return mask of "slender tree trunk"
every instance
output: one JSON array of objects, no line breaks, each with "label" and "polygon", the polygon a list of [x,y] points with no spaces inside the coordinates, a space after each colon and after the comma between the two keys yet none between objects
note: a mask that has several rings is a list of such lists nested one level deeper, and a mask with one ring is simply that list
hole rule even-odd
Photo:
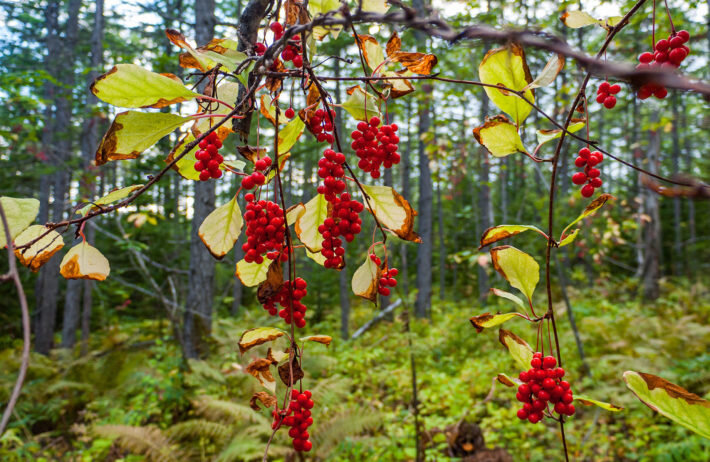
[{"label": "slender tree trunk", "polygon": [[[681,199],[678,197],[673,197],[673,208],[674,252],[672,253],[673,273],[676,277],[683,274],[682,239],[681,216]],[[678,92],[674,90],[671,104],[673,116],[672,131],[672,145],[673,147],[671,155],[672,163],[672,171],[675,176],[679,173],[680,145],[678,125],[680,119],[679,112],[680,99]]]},{"label": "slender tree trunk", "polygon": [[444,236],[444,229],[443,210],[441,186],[441,176],[437,180],[437,186],[436,190],[437,196],[437,212],[438,224],[437,228],[438,234],[439,260],[439,296],[440,300],[444,300],[446,296],[445,284],[446,268],[446,250]]},{"label": "slender tree trunk", "polygon": [[[642,291],[644,299],[651,300],[658,298],[660,291],[658,281],[660,274],[660,245],[661,233],[658,194],[644,187],[642,191],[641,211],[640,215],[641,227],[641,268]],[[660,134],[657,129],[651,129],[649,133],[649,142],[645,168],[652,173],[658,173],[658,167],[660,151]],[[651,123],[654,127],[658,121],[658,113],[652,113]]]},{"label": "slender tree trunk", "polygon": [[[412,199],[410,189],[411,153],[412,146],[411,137],[411,116],[407,121],[407,137],[405,149],[401,154],[401,163],[402,167],[401,174],[401,193],[404,198],[411,202]],[[408,248],[407,243],[402,243],[400,251],[401,259],[400,284],[403,295],[407,300],[409,294],[408,254]],[[412,99],[407,99],[407,114],[412,114]]]},{"label": "slender tree trunk", "polygon": [[[204,339],[211,331],[213,296],[214,298],[214,283],[215,261],[200,239],[198,233],[199,228],[203,221],[215,208],[216,191],[214,180],[213,181],[195,182],[194,189],[195,193],[193,217],[191,225],[190,256],[187,303],[184,318],[184,327],[185,353],[188,358],[205,357],[208,352]],[[213,38],[216,21],[214,0],[195,0],[195,26],[196,40],[199,46],[206,44]]]},{"label": "slender tree trunk", "polygon": [[[490,164],[488,152],[486,148],[482,146],[479,149],[479,177],[478,181],[479,185],[477,189],[478,195],[478,214],[476,235],[477,241],[485,230],[492,226],[492,213],[490,191]],[[483,303],[487,300],[489,288],[489,277],[485,267],[477,264],[479,300]],[[481,122],[483,122],[488,111],[489,105],[489,100],[482,90],[481,109]],[[471,179],[475,183],[475,178]]]},{"label": "slender tree trunk", "polygon": [[[687,199],[686,202],[688,210],[688,240],[685,246],[687,264],[686,265],[687,270],[691,277],[696,274],[697,256],[695,251],[697,238],[696,233],[695,204],[693,199]],[[683,145],[685,170],[691,174],[693,167],[693,156],[690,144],[689,137],[685,135]],[[687,127],[687,113],[684,106],[681,115],[680,127]]]}]

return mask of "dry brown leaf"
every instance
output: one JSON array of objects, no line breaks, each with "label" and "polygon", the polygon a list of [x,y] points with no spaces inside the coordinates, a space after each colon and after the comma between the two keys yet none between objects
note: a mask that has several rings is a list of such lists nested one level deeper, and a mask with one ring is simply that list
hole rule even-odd
[{"label": "dry brown leaf", "polygon": [[388,57],[392,55],[396,52],[400,51],[401,47],[401,41],[396,31],[392,35],[388,41],[386,45],[386,53]]},{"label": "dry brown leaf", "polygon": [[437,64],[438,60],[436,56],[432,54],[428,54],[417,52],[406,52],[398,51],[387,57],[390,61],[402,64],[405,67],[411,72],[422,75],[429,75],[436,64]]},{"label": "dry brown leaf", "polygon": [[260,391],[255,393],[250,400],[250,407],[256,411],[260,411],[261,409],[257,403],[259,400],[266,408],[275,407],[277,404],[277,398],[264,391]]},{"label": "dry brown leaf", "polygon": [[259,285],[257,292],[257,297],[260,303],[263,305],[273,298],[279,291],[284,282],[283,277],[283,268],[280,259],[275,259],[269,266],[267,274],[267,279]]}]

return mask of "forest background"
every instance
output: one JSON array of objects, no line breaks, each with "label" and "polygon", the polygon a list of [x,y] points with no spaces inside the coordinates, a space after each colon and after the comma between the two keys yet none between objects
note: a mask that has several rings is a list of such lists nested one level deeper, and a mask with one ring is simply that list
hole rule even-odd
[{"label": "forest background", "polygon": [[[492,381],[499,372],[518,374],[493,330],[477,334],[467,318],[486,311],[504,311],[507,306],[489,296],[489,288],[506,286],[478,244],[482,232],[497,223],[542,223],[547,213],[548,169],[520,154],[497,159],[473,141],[472,131],[493,108],[481,87],[414,81],[416,93],[388,105],[389,118],[400,126],[402,163],[369,184],[393,185],[419,212],[416,223],[424,243],[391,245],[392,266],[400,268],[399,286],[376,307],[351,295],[350,282],[355,266],[328,272],[306,257],[298,261],[299,273],[309,278],[309,332],[333,335],[331,346],[309,345],[304,360],[305,379],[320,398],[313,430],[314,460],[407,460],[416,457],[411,368],[416,367],[417,409],[429,458],[443,460],[449,446],[440,430],[464,421],[479,425],[488,446],[505,448],[516,460],[559,460],[558,433],[548,426],[519,423],[512,391]],[[261,387],[245,370],[252,353],[240,355],[235,343],[245,328],[271,323],[251,289],[234,277],[234,264],[243,257],[239,245],[220,262],[210,258],[195,230],[210,209],[231,199],[239,181],[225,176],[212,195],[195,193],[195,183],[171,173],[124,210],[91,221],[84,231],[111,262],[111,276],[103,283],[59,278],[59,258],[49,262],[38,274],[21,271],[31,308],[33,351],[27,380],[8,430],[0,438],[2,460],[137,460],[147,459],[257,460],[271,434],[268,413],[249,409],[249,397]],[[569,421],[568,444],[573,460],[710,460],[710,442],[652,412],[628,392],[620,376],[627,368],[657,374],[705,398],[710,394],[710,327],[708,201],[660,196],[641,182],[638,172],[618,163],[605,162],[603,191],[616,198],[584,225],[574,244],[562,249],[553,264],[555,304],[567,367],[582,392],[626,408],[617,414],[584,407]],[[179,134],[169,135],[135,161],[93,166],[94,153],[116,110],[97,100],[87,89],[94,78],[118,63],[134,63],[190,81],[190,73],[178,65],[179,50],[165,38],[165,28],[177,29],[201,46],[214,37],[232,37],[244,4],[241,0],[33,1],[0,1],[0,98],[0,195],[40,199],[39,222],[62,221],[78,206],[115,188],[141,183],[161,168]],[[589,136],[626,161],[666,176],[683,173],[702,180],[710,177],[710,165],[704,155],[710,142],[710,111],[703,97],[672,89],[665,100],[639,101],[625,85],[613,110],[589,103]],[[475,23],[549,31],[591,55],[606,38],[602,28],[569,29],[558,19],[565,10],[583,9],[598,18],[624,14],[635,2],[487,1],[434,2],[431,7],[454,26]],[[474,40],[455,47],[434,38],[422,43],[407,29],[374,25],[366,31],[384,43],[394,29],[401,35],[404,48],[437,54],[440,75],[455,79],[477,79],[478,63],[492,44]],[[20,308],[11,284],[0,284],[0,400],[7,401],[19,365],[22,335]],[[676,27],[690,31],[694,48],[682,71],[698,79],[709,79],[710,17],[707,1],[668,1]],[[285,198],[290,205],[313,197],[321,149],[312,137],[303,136],[283,171]],[[648,4],[610,45],[607,60],[632,62],[651,45],[651,8]],[[556,214],[560,223],[572,221],[586,204],[571,180],[577,143],[563,144]],[[551,87],[538,91],[537,103],[561,120],[583,71],[570,59]],[[319,73],[341,77],[360,75],[356,49],[348,33],[321,45],[319,55],[347,57],[351,62],[331,58],[319,66]],[[211,333],[186,329],[205,303],[211,306]],[[534,111],[522,140],[533,142],[536,128],[554,128]],[[535,76],[550,56],[530,48],[526,57]],[[293,458],[285,439],[275,439],[270,454],[277,458]],[[367,250],[367,241],[348,246],[346,259],[359,262]],[[543,255],[545,245],[531,236],[520,236],[530,254]],[[337,100],[345,100],[346,84],[331,81],[324,83]],[[348,133],[356,124],[343,112],[338,119]],[[426,97],[436,102],[425,115],[417,109]],[[659,15],[657,34],[669,34],[666,19]],[[389,315],[378,316],[380,310],[395,304]]]}]

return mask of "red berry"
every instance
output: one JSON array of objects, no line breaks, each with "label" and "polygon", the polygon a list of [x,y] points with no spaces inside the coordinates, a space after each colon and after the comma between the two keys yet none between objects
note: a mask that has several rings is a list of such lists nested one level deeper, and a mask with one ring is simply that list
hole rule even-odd
[{"label": "red berry", "polygon": [[277,22],[273,22],[270,24],[270,28],[272,32],[277,33],[283,33],[283,27],[281,23]]},{"label": "red berry", "polygon": [[597,177],[590,180],[590,186],[591,184],[594,188],[598,188],[601,187],[603,183],[601,179]]},{"label": "red berry", "polygon": [[557,363],[557,362],[555,358],[551,356],[547,356],[543,358],[543,368],[547,369],[551,369],[555,367]]},{"label": "red berry", "polygon": [[290,107],[285,111],[285,115],[288,119],[292,119],[295,115],[295,112],[293,108],[291,107]]},{"label": "red berry", "polygon": [[645,52],[640,55],[638,59],[640,63],[647,64],[652,62],[654,57],[655,56],[651,53],[649,52]]},{"label": "red berry", "polygon": [[199,179],[202,181],[206,181],[210,179],[210,171],[205,169],[200,172]]},{"label": "red berry", "polygon": [[303,65],[303,59],[301,55],[295,55],[293,59],[292,60],[293,65],[296,67],[302,67]]},{"label": "red berry", "polygon": [[657,51],[661,51],[662,52],[668,49],[669,48],[669,44],[668,40],[664,39],[661,39],[656,42],[654,49]]},{"label": "red berry", "polygon": [[255,53],[260,56],[264,54],[266,50],[266,45],[263,43],[260,42],[255,45]]},{"label": "red berry", "polygon": [[609,93],[610,86],[609,82],[606,81],[601,83],[598,90],[601,92],[608,93]]},{"label": "red berry", "polygon": [[581,195],[586,198],[591,197],[593,194],[595,189],[592,185],[588,184],[581,189]]},{"label": "red berry", "polygon": [[670,47],[675,49],[683,45],[684,41],[682,38],[677,35],[669,39],[669,41]]},{"label": "red berry", "polygon": [[609,93],[613,95],[619,93],[621,89],[620,85],[618,84],[613,84],[615,85],[611,85],[609,89]]},{"label": "red berry", "polygon": [[527,412],[523,409],[519,409],[517,412],[517,417],[522,420],[527,420],[528,418],[528,412]]},{"label": "red berry", "polygon": [[587,176],[585,173],[581,172],[577,172],[572,176],[572,180],[574,184],[580,185],[586,182],[587,180]]},{"label": "red berry", "polygon": [[613,96],[608,96],[604,101],[604,106],[608,109],[612,109],[616,104],[616,98]]},{"label": "red berry", "polygon": [[579,156],[583,158],[583,159],[587,159],[589,157],[590,153],[590,152],[589,148],[585,147],[579,150]]},{"label": "red berry", "polygon": [[687,42],[690,38],[690,35],[688,31],[686,30],[682,30],[677,32],[677,36],[681,38],[683,41],[683,43]]},{"label": "red berry", "polygon": [[663,99],[667,96],[668,92],[667,92],[666,88],[662,86],[655,90],[654,95],[656,98]]},{"label": "red berry", "polygon": [[531,361],[531,365],[534,369],[538,369],[541,367],[542,363],[541,359],[538,357],[533,357],[533,358]]}]

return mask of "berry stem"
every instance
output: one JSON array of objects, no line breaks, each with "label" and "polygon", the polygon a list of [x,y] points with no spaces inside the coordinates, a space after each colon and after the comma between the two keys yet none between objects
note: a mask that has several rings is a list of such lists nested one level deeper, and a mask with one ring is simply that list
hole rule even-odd
[{"label": "berry stem", "polygon": [[204,95],[200,95],[197,99],[201,100],[202,99],[209,101],[212,101],[225,106],[231,110],[235,110],[233,106],[219,99]]}]

